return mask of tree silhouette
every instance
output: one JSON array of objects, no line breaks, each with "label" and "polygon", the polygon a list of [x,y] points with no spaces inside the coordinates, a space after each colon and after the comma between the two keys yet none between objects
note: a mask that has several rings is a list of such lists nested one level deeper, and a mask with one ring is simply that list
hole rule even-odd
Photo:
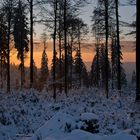
[{"label": "tree silhouette", "polygon": [[49,74],[48,64],[48,60],[46,52],[46,48],[45,47],[42,54],[41,65],[40,76],[40,80],[39,80],[41,88],[40,86],[40,89],[43,89],[44,88],[44,84],[48,83],[47,82],[47,81]]},{"label": "tree silhouette", "polygon": [[28,39],[28,35],[29,33],[27,25],[27,23],[28,25],[25,11],[25,7],[26,8],[24,4],[19,0],[17,7],[14,10],[14,29],[13,33],[14,37],[15,47],[16,48],[18,52],[17,57],[21,62],[19,66],[19,67],[21,71],[21,89],[24,83],[25,79],[25,77],[24,77],[25,75],[24,64],[24,60],[26,56],[26,54],[29,50],[28,43],[29,42]]},{"label": "tree silhouette", "polygon": [[121,89],[121,62],[120,61],[121,57],[121,53],[120,49],[121,51],[120,41],[120,37],[119,24],[119,20],[118,5],[118,0],[115,0],[116,7],[115,5],[116,11],[116,23],[117,37],[117,48],[118,48],[117,52],[118,58],[117,56],[118,60],[117,70],[118,68],[117,73],[118,87],[119,92]]}]

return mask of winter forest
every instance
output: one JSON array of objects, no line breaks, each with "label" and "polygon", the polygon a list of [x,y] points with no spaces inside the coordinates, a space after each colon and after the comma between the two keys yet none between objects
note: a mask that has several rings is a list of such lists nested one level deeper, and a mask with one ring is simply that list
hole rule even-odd
[{"label": "winter forest", "polygon": [[0,140],[140,140],[140,49],[140,21],[140,0],[0,0]]}]

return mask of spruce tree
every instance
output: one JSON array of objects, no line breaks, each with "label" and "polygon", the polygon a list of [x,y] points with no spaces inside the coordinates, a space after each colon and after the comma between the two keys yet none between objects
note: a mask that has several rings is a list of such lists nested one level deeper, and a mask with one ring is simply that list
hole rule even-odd
[{"label": "spruce tree", "polygon": [[17,57],[21,62],[19,66],[19,67],[21,71],[21,88],[23,85],[25,80],[24,63],[26,55],[26,54],[29,50],[28,43],[29,42],[28,37],[28,32],[29,34],[27,19],[25,9],[26,11],[25,7],[26,8],[24,3],[23,3],[19,0],[19,1],[16,8],[14,8],[14,22],[13,20],[14,26],[13,34],[14,36],[15,48],[16,48],[18,52]]},{"label": "spruce tree", "polygon": [[97,54],[96,54],[93,59],[91,67],[90,76],[90,85],[93,86],[97,87],[100,79],[99,80],[98,74],[97,61]]},{"label": "spruce tree", "polygon": [[116,38],[112,37],[111,48],[111,62],[112,66],[111,64],[112,68],[111,66],[112,70],[112,74],[111,72],[112,80],[111,78],[112,82],[112,89],[116,88],[116,84],[117,80],[116,77],[117,79],[117,69],[118,71],[117,66],[117,55],[116,57],[117,53],[117,49]]},{"label": "spruce tree", "polygon": [[11,85],[10,82],[11,81],[10,78],[10,45],[11,35],[12,23],[13,13],[13,9],[15,1],[16,0],[4,0],[2,4],[3,4],[1,10],[4,12],[5,16],[6,23],[7,27],[7,59],[6,57],[7,65],[7,91],[9,94],[11,86],[9,85]]},{"label": "spruce tree", "polygon": [[41,61],[41,65],[40,76],[40,82],[39,80],[41,87],[39,88],[43,89],[44,85],[47,81],[49,74],[48,64],[48,60],[46,52],[46,48],[44,48],[42,55]]},{"label": "spruce tree", "polygon": [[79,50],[77,49],[74,61],[74,71],[76,84],[77,84],[79,88],[81,83],[81,86],[83,83],[84,86],[88,86],[88,75],[85,64],[84,63],[81,57],[81,54]]},{"label": "spruce tree", "polygon": [[[113,37],[112,40],[111,51],[111,55],[112,69],[112,87],[113,89],[116,88],[118,89],[118,52],[117,54],[118,49],[117,42],[115,37]],[[123,87],[127,85],[127,81],[126,77],[125,70],[123,67],[123,65],[121,62],[120,67],[120,75],[121,73],[120,77],[120,81],[121,87]],[[122,58],[122,54],[120,51],[120,61]]]},{"label": "spruce tree", "polygon": [[93,28],[93,30],[97,30],[95,31],[97,38],[98,39],[102,40],[104,37],[105,43],[104,41],[105,47],[105,52],[104,54],[106,55],[104,59],[107,61],[103,62],[107,65],[104,65],[105,69],[103,70],[107,73],[105,74],[101,73],[106,76],[105,77],[105,79],[101,79],[104,81],[105,85],[106,96],[108,99],[108,95],[109,89],[108,90],[109,76],[108,78],[109,72],[108,74],[109,70],[108,67],[109,63],[108,65],[109,59],[108,55],[109,53],[109,44],[110,30],[113,25],[114,27],[114,24],[112,24],[114,20],[113,16],[111,15],[114,15],[114,2],[116,1],[108,0],[98,0],[97,4],[98,4],[94,11],[93,12],[94,16],[93,14],[92,21],[94,21]]}]

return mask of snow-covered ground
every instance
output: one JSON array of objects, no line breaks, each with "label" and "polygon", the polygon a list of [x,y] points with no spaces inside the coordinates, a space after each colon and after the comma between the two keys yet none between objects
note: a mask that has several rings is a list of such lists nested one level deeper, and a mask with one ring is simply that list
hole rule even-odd
[{"label": "snow-covered ground", "polygon": [[56,103],[52,98],[52,93],[41,92],[41,93],[34,90],[15,91],[10,95],[5,95],[4,93],[0,93],[0,140],[137,140],[136,136],[140,136],[140,104],[135,102],[135,96],[134,92],[129,89],[123,90],[121,98],[116,91],[111,91],[109,99],[106,98],[102,90],[98,91],[94,89],[86,89],[82,88],[84,89],[70,91],[67,98],[64,94],[58,93]]}]

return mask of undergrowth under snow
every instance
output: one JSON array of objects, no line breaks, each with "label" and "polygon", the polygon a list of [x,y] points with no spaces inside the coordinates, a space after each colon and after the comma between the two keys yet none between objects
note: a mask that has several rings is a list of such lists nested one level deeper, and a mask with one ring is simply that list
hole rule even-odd
[{"label": "undergrowth under snow", "polygon": [[5,95],[4,93],[0,93],[0,140],[47,140],[51,139],[56,140],[74,140],[78,139],[83,140],[89,140],[94,137],[97,140],[119,140],[136,140],[136,136],[129,136],[132,135],[140,136],[140,104],[136,103],[135,102],[134,92],[127,89],[122,92],[121,98],[116,91],[111,91],[109,99],[106,99],[103,91],[98,91],[94,89],[86,89],[82,88],[84,89],[70,91],[68,97],[63,94],[58,93],[56,103],[52,98],[52,93],[48,93],[44,92],[40,93],[34,90],[16,91],[9,95]]}]

